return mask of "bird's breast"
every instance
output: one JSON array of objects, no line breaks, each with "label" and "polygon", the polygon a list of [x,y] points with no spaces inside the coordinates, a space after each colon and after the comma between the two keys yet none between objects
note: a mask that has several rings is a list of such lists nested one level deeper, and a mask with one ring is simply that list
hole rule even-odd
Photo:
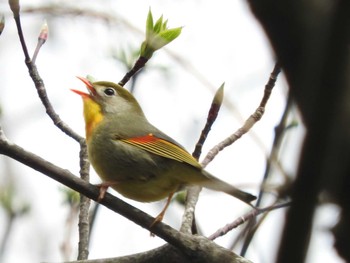
[{"label": "bird's breast", "polygon": [[111,187],[124,196],[131,199],[143,202],[148,202],[160,200],[164,198],[179,188],[180,182],[167,176],[169,166],[164,164],[162,157],[156,156],[136,147],[114,139],[111,137],[105,136],[101,133],[97,133],[92,136],[88,143],[88,153],[89,159],[96,172],[104,182],[116,182]]}]

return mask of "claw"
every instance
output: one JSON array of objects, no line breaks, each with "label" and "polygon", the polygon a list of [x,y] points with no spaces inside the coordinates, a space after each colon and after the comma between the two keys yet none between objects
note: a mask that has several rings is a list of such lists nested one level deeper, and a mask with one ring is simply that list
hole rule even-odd
[{"label": "claw", "polygon": [[99,195],[97,199],[97,202],[99,202],[104,198],[107,191],[110,186],[117,184],[116,182],[102,182],[101,184],[97,184],[97,187],[98,185],[100,192],[99,190]]}]

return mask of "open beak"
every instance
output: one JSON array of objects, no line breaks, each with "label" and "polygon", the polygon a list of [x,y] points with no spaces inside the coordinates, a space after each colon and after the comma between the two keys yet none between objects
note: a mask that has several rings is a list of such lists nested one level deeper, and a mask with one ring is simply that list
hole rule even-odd
[{"label": "open beak", "polygon": [[91,99],[91,95],[95,95],[96,92],[93,86],[89,80],[85,78],[77,76],[77,78],[83,82],[86,86],[89,92],[90,93],[86,93],[78,90],[72,89],[71,90],[79,95],[83,97],[90,97]]}]

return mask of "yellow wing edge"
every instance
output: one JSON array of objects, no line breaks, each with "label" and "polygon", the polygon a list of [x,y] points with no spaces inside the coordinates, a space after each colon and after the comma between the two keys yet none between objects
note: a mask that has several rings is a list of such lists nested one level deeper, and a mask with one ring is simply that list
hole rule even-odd
[{"label": "yellow wing edge", "polygon": [[195,158],[182,148],[168,141],[163,139],[157,138],[150,134],[146,136],[137,138],[127,139],[118,139],[121,141],[130,145],[132,145],[152,153],[160,156],[178,161],[187,163],[197,168],[201,168],[201,166]]}]

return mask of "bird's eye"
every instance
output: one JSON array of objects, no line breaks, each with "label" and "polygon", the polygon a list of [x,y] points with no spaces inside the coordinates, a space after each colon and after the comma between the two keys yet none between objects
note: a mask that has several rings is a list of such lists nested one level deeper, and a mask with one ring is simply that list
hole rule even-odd
[{"label": "bird's eye", "polygon": [[106,88],[104,91],[104,92],[107,96],[111,96],[115,95],[115,90],[112,88]]}]

